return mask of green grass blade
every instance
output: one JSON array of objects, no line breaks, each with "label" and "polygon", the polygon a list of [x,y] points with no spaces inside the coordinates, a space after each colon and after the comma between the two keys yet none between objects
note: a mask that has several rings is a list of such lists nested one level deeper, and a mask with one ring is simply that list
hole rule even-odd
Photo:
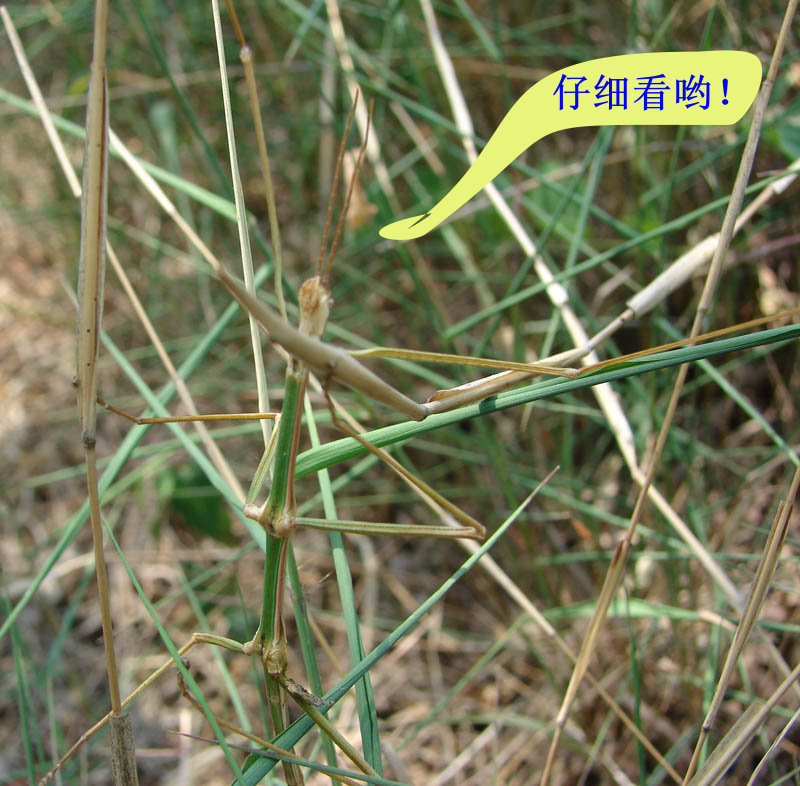
[{"label": "green grass blade", "polygon": [[[365,433],[364,438],[380,447],[404,441],[431,431],[476,417],[593,386],[686,363],[760,346],[794,340],[800,337],[800,324],[710,342],[696,347],[685,347],[625,362],[571,379],[547,380],[535,382],[523,388],[507,391],[478,403],[454,411],[432,415],[420,422],[406,422]],[[298,456],[296,474],[300,477],[363,454],[366,450],[352,438],[345,438],[305,452]]]},{"label": "green grass blade", "polygon": [[206,700],[202,691],[189,670],[185,666],[176,646],[161,622],[155,609],[143,589],[119,544],[110,529],[106,526],[106,534],[114,546],[123,565],[141,601],[158,632],[164,644],[186,684],[202,708],[229,765],[236,778],[236,784],[244,784],[243,774]]},{"label": "green grass blade", "polygon": [[[421,618],[465,575],[475,566],[482,556],[493,547],[526,507],[527,499],[498,528],[451,576],[359,663],[331,690],[324,697],[327,701],[336,702],[406,635],[418,625]],[[291,725],[274,743],[285,748],[293,746],[309,731],[313,724],[308,718],[303,717]],[[255,763],[245,774],[245,783],[249,786],[255,786],[274,766],[275,762],[268,761]]]},{"label": "green grass blade", "polygon": [[[352,662],[356,664],[362,661],[365,656],[356,606],[352,579],[341,533],[331,532],[329,536]],[[378,772],[382,774],[382,762],[377,714],[371,682],[366,672],[356,684],[356,698],[365,760]],[[322,469],[317,472],[326,517],[332,519],[338,518],[328,471]],[[306,410],[312,444],[319,445],[319,439],[311,408],[307,405]]]},{"label": "green grass blade", "polygon": [[[70,519],[56,545],[34,577],[24,593],[0,627],[0,639],[8,632],[10,626],[35,594],[55,564],[75,538],[87,519],[89,507],[87,500],[75,515]],[[130,431],[109,462],[99,481],[99,491],[101,498],[126,464],[135,448],[148,432],[148,427],[136,427]],[[186,380],[199,365],[230,321],[238,311],[238,307],[232,304],[179,368],[177,373]],[[174,386],[169,382],[157,399],[151,399],[151,405],[155,404],[158,411],[164,413],[164,406],[175,394]],[[118,357],[122,357],[118,350],[114,347]],[[262,276],[266,276],[266,271],[262,271]]]}]

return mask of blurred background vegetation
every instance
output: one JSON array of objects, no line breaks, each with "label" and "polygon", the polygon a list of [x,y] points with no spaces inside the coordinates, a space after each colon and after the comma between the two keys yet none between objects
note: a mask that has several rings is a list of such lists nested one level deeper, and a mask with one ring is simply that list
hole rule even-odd
[{"label": "blurred background vegetation", "polygon": [[[445,228],[406,246],[383,241],[376,230],[399,216],[425,212],[463,173],[467,165],[417,2],[383,3],[341,3],[341,15],[359,86],[375,102],[373,134],[397,196],[393,205],[369,163],[360,176],[369,208],[360,227],[348,229],[333,270],[334,311],[327,339],[347,345],[376,344],[529,360],[573,346],[544,292],[506,299],[537,284],[528,259],[483,195]],[[86,495],[72,388],[74,309],[69,293],[77,274],[79,212],[40,126],[8,94],[28,98],[9,46],[0,46],[0,248],[0,323],[5,351],[0,352],[0,530],[5,603],[18,602]],[[496,181],[554,273],[564,273],[571,305],[590,335],[623,310],[625,301],[689,248],[720,228],[750,116],[731,128],[577,128],[542,139]],[[496,548],[494,556],[575,650],[637,492],[590,390],[510,411],[426,435],[395,451],[406,464],[493,530],[556,463],[562,468],[536,505]],[[563,657],[487,574],[478,569],[462,580],[408,642],[372,672],[383,740],[395,778],[416,783],[535,783],[570,670]],[[481,146],[518,96],[544,75],[581,60],[639,51],[738,49],[769,61],[784,9],[777,2],[512,3],[453,0],[433,5]],[[262,561],[248,534],[165,430],[153,429],[108,493],[103,512],[176,642],[204,629],[246,641],[255,626]],[[626,585],[629,611],[609,619],[591,670],[682,772],[729,640],[730,606],[662,516],[646,513]],[[108,61],[112,127],[136,156],[227,201],[232,198],[213,29],[207,3],[112,3]],[[236,4],[256,61],[283,238],[289,300],[316,263],[336,146],[350,104],[324,3],[242,1]],[[0,645],[0,782],[27,782],[26,756],[44,766],[105,712],[105,678],[87,530],[71,544]],[[769,524],[794,467],[769,433],[701,370],[693,369],[655,482],[741,591],[746,593]],[[110,163],[109,236],[177,365],[201,340],[230,301],[120,161]],[[797,185],[761,211],[734,242],[709,327],[722,327],[799,305]],[[365,640],[374,645],[463,562],[462,550],[446,542],[357,538],[348,542]],[[92,3],[8,4],[52,112],[82,127],[90,55]],[[231,777],[216,748],[165,733],[168,728],[209,735],[167,676],[133,707],[142,783],[228,783]],[[667,778],[587,685],[573,712],[555,775],[558,783],[661,783]],[[797,446],[798,343],[716,360],[713,364],[784,440]],[[189,383],[202,412],[253,410],[256,405],[245,318],[238,314]],[[337,467],[339,516],[426,523],[433,515],[387,468]],[[775,87],[751,182],[758,182],[800,156],[798,40],[794,28]],[[323,658],[327,682],[349,663],[326,537],[298,532],[295,548],[308,604],[335,658]],[[111,573],[124,690],[132,689],[165,656],[157,635],[118,564]],[[700,275],[602,347],[604,357],[657,345],[688,332],[703,282]],[[226,29],[240,165],[249,209],[258,221],[257,264],[271,259],[256,148],[232,31]],[[798,660],[797,515],[765,613],[771,635],[789,665]],[[667,370],[615,384],[634,432],[640,463],[652,447],[675,374]],[[145,380],[157,388],[166,377],[114,276],[107,275],[104,328]],[[259,726],[258,672],[244,659],[228,659],[234,686],[224,685],[210,653],[199,653],[192,663],[215,711],[230,719],[232,695]],[[231,269],[238,265],[237,228],[207,198],[172,189],[178,208]],[[757,646],[749,648],[720,720],[721,731],[779,680]],[[417,400],[475,375],[440,365],[419,371],[387,362],[373,367]],[[260,456],[258,426],[219,426],[219,443],[246,485]],[[102,353],[101,396],[136,412],[144,405],[120,369]],[[104,782],[104,741],[98,740],[65,773],[65,782]],[[773,728],[744,753],[727,783],[744,783],[783,719],[778,712]],[[341,395],[369,428],[397,421],[398,416],[345,391]],[[106,414],[99,420],[98,455],[111,455],[130,426]],[[797,745],[790,740],[772,764],[772,782],[797,767]],[[298,485],[298,500],[320,514],[313,477]],[[268,350],[270,379],[279,393],[284,363]],[[82,141],[66,135],[73,165],[81,167]]]}]

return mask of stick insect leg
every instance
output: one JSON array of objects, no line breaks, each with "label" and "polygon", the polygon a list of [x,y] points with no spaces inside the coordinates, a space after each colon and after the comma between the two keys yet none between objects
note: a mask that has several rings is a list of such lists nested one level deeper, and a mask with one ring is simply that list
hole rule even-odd
[{"label": "stick insect leg", "polygon": [[333,425],[343,432],[357,441],[368,451],[388,465],[398,474],[466,525],[465,527],[453,527],[453,537],[481,540],[485,537],[486,529],[481,523],[455,505],[426,483],[404,467],[386,451],[368,442],[336,415],[335,407],[328,390],[330,381],[333,377],[334,368],[332,367],[323,384],[323,390],[331,417]]},{"label": "stick insect leg", "polygon": [[[43,786],[51,781],[69,759],[87,742],[110,721],[113,713],[109,712],[86,731],[79,738],[43,777],[39,782],[39,786]],[[174,660],[169,658],[140,684],[122,702],[122,708],[124,709],[147,688],[151,685],[170,668],[174,665]],[[178,650],[178,654],[184,656],[197,642],[196,635]]]},{"label": "stick insect leg", "polygon": [[268,419],[273,420],[277,419],[279,413],[215,413],[202,415],[173,416],[165,417],[137,417],[109,403],[97,395],[96,402],[106,410],[122,417],[138,425],[204,421],[264,420]]},{"label": "stick insect leg", "polygon": [[[215,715],[215,718],[220,727],[246,738],[260,746],[277,753],[289,760],[294,762],[298,761],[294,755],[289,751],[274,745],[268,741],[220,718]],[[203,709],[198,702],[191,694],[186,687],[185,682],[181,673],[177,672],[176,676],[181,694],[199,713],[205,717]],[[188,665],[188,661],[184,661],[184,665]]]}]

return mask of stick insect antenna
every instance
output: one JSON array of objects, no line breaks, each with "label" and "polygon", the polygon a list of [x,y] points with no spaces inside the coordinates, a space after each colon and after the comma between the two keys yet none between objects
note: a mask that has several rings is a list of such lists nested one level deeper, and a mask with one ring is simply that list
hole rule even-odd
[{"label": "stick insect antenna", "polygon": [[327,208],[327,212],[317,265],[317,275],[327,280],[333,254],[329,254],[327,263],[323,266],[326,253],[327,241],[332,221],[332,216],[336,193],[340,181],[342,164],[346,148],[346,141],[350,131],[360,92],[357,91],[352,105],[348,114],[337,157]]},{"label": "stick insect antenna", "polygon": [[323,275],[324,280],[327,283],[333,259],[337,250],[344,225],[349,209],[351,200],[366,150],[370,129],[374,107],[374,100],[370,100],[367,123],[365,130],[364,136],[350,181],[345,199],[344,206],[339,218]]}]

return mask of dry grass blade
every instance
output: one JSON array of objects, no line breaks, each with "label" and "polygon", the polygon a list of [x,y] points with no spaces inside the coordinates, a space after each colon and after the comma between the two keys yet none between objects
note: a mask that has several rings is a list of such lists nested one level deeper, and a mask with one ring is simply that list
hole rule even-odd
[{"label": "dry grass blade", "polygon": [[756,783],[764,769],[781,749],[788,740],[788,736],[800,719],[800,708],[798,708],[772,743],[756,767],[746,785],[751,786]]},{"label": "dry grass blade", "polygon": [[107,571],[103,547],[103,536],[96,464],[96,436],[97,361],[103,306],[103,286],[105,273],[106,223],[108,191],[108,97],[105,59],[108,3],[98,0],[95,6],[93,54],[89,87],[81,221],[81,249],[79,266],[77,340],[77,379],[79,418],[85,455],[96,574],[111,705],[111,770],[115,786],[135,786],[138,782],[136,755],[130,717],[123,715],[115,654]]},{"label": "dry grass blade", "polygon": [[[219,5],[219,0],[212,0],[214,28],[220,71],[220,83],[222,94],[230,166],[233,185],[241,259],[245,285],[249,292],[255,294],[255,280],[248,226],[248,220],[238,162],[231,106],[231,99],[228,81]],[[258,396],[258,407],[261,412],[270,411],[269,394],[258,326],[254,317],[249,316],[250,335]],[[269,420],[261,420],[261,429],[265,450],[269,442],[272,426]]]},{"label": "dry grass blade", "polygon": [[106,215],[108,195],[108,101],[105,64],[105,41],[108,5],[99,1],[95,8],[95,26],[94,47],[89,87],[81,214],[81,245],[78,286],[77,359],[77,385],[82,442],[86,445],[93,445],[95,441],[97,384],[96,365],[99,348],[103,305],[103,287],[105,274]]},{"label": "dry grass blade", "polygon": [[[110,405],[98,396],[98,404],[138,424],[150,423],[192,421],[197,431],[218,471],[241,500],[244,496],[243,492],[223,455],[203,424],[202,420],[227,420],[231,417],[220,418],[200,416],[184,380],[180,377],[132,285],[111,244],[106,239],[106,253],[138,318],[141,322],[170,379],[175,385],[180,398],[190,415],[178,419],[168,418],[132,418],[129,414]],[[82,189],[37,83],[11,19],[4,7],[0,7],[0,13],[12,43],[14,53],[34,102],[38,109],[49,140],[73,194],[77,199],[82,199]],[[175,209],[160,189],[157,195],[163,197],[166,208]],[[256,414],[253,419],[271,416]],[[248,419],[245,415],[233,416]],[[112,131],[111,138],[114,146],[114,136]],[[154,188],[158,189],[157,184],[153,183]],[[142,171],[144,178],[149,177]],[[153,182],[151,178],[145,182]]]},{"label": "dry grass blade", "polygon": [[[640,294],[629,300],[625,312],[590,339],[572,310],[566,290],[555,280],[546,263],[494,184],[489,184],[486,189],[490,201],[506,223],[526,255],[534,258],[534,269],[545,286],[545,292],[559,312],[577,348],[546,359],[542,362],[559,364],[583,358],[587,366],[599,362],[593,348],[637,314],[645,313],[664,298],[697,267],[717,253],[721,242],[718,234],[711,236],[677,260],[667,271],[641,290]],[[621,454],[635,482],[646,489],[650,500],[671,525],[721,589],[734,607],[741,607],[742,597],[706,548],[672,507],[662,492],[646,476],[637,459],[632,429],[620,403],[611,386],[606,384],[593,387],[593,392],[613,434]],[[472,127],[454,70],[449,65],[450,59],[437,28],[435,16],[428,2],[423,2],[423,9],[442,78],[462,134],[467,137],[472,134]],[[462,392],[449,394],[439,402],[437,393],[429,407],[430,412],[443,411],[452,406],[459,406],[473,399],[473,392],[469,383]],[[493,392],[499,392],[518,383],[522,378],[522,372],[506,372],[498,375]],[[792,181],[793,176],[788,174],[779,187],[781,191]],[[757,199],[747,217],[767,200]],[[468,146],[470,161],[474,158]]]},{"label": "dry grass blade", "polygon": [[577,657],[574,662],[574,667],[557,716],[555,720],[553,736],[542,771],[540,783],[545,784],[549,781],[562,733],[567,721],[570,709],[576,697],[578,689],[587,672],[590,660],[594,653],[608,610],[622,580],[630,550],[630,541],[626,540],[619,544],[613,556],[591,620]]},{"label": "dry grass blade", "polygon": [[736,721],[732,727],[715,748],[699,772],[689,781],[688,786],[713,786],[720,782],[732,765],[742,753],[748,742],[763,729],[764,723],[777,704],[785,694],[800,678],[800,665],[797,665],[766,701],[758,700],[752,702]]},{"label": "dry grass blade", "polygon": [[[796,0],[788,0],[782,27],[777,39],[768,74],[756,99],[753,118],[716,248],[700,299],[690,334],[690,339],[699,335],[716,293],[722,273],[722,263],[735,230],[735,226],[743,201],[762,127],[763,120],[796,6]],[[625,538],[621,564],[612,563],[603,590],[606,603],[598,602],[590,628],[596,634],[587,636],[581,649],[582,654],[594,651],[597,630],[605,618],[608,610],[608,599],[615,594],[622,580],[633,537],[645,507],[674,418],[688,372],[688,364],[679,368],[644,481],[640,489]],[[577,664],[557,720],[557,731],[565,720],[577,690],[581,675],[576,680]],[[542,786],[548,783],[559,738],[557,732],[551,744],[541,782]],[[579,664],[584,660],[579,656]]]},{"label": "dry grass blade", "polygon": [[712,729],[744,648],[757,622],[776,570],[786,537],[791,513],[794,508],[800,486],[800,468],[797,468],[785,500],[778,506],[748,597],[714,692],[701,728],[691,761],[684,778],[684,784],[688,783],[694,774],[707,738]]},{"label": "dry grass blade", "polygon": [[264,194],[268,215],[274,262],[274,289],[280,315],[287,322],[287,317],[283,285],[283,257],[279,225],[267,143],[262,120],[252,53],[246,41],[232,0],[226,0],[226,6],[240,46],[240,57],[244,70],[248,93],[248,98],[256,137],[261,173],[264,185]]}]

